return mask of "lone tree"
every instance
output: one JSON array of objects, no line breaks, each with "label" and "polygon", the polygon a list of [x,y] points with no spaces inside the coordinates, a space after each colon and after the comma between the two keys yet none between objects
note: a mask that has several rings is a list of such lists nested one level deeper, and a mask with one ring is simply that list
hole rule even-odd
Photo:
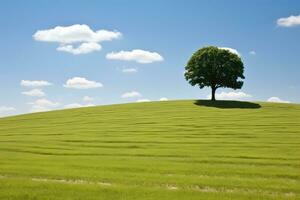
[{"label": "lone tree", "polygon": [[188,82],[193,86],[198,85],[201,89],[205,87],[211,87],[211,100],[215,102],[215,93],[218,88],[228,88],[239,89],[243,86],[243,82],[244,81],[240,80],[245,78],[243,74],[244,70],[243,63],[238,55],[227,50],[212,46],[208,46],[200,49],[194,53],[188,62],[185,68],[185,77]]}]

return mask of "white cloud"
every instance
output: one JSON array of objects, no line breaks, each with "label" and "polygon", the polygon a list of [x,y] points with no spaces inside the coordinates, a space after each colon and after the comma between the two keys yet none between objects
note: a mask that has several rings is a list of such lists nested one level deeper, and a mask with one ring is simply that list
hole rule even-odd
[{"label": "white cloud", "polygon": [[280,18],[277,20],[277,24],[278,26],[287,27],[291,27],[300,25],[300,15],[296,16],[291,15],[291,16],[284,18]]},{"label": "white cloud", "polygon": [[53,102],[47,99],[38,99],[35,101],[28,104],[32,105],[31,112],[42,112],[51,110],[59,106],[61,104],[57,102]]},{"label": "white cloud", "polygon": [[74,77],[72,78],[67,80],[66,84],[63,86],[67,88],[80,89],[87,89],[103,87],[102,83],[94,81],[87,80],[86,78],[80,77]]},{"label": "white cloud", "polygon": [[13,107],[3,106],[0,106],[0,114],[1,114],[14,111],[17,110]]},{"label": "white cloud", "polygon": [[271,97],[266,101],[268,102],[281,103],[290,103],[290,101],[286,101],[281,99],[278,97]]},{"label": "white cloud", "polygon": [[95,104],[90,103],[88,104],[84,104],[83,107],[88,107],[95,106]]},{"label": "white cloud", "polygon": [[45,93],[40,89],[33,89],[29,91],[25,91],[21,93],[28,96],[36,97],[40,97],[45,96]]},{"label": "white cloud", "polygon": [[74,43],[89,42],[96,42],[96,43],[104,41],[108,41],[119,38],[123,35],[121,33],[117,31],[113,31],[103,30],[93,31],[88,25],[82,24],[74,24],[76,25],[66,26],[56,26],[56,27],[52,29],[40,30],[36,32],[33,36],[35,40],[39,41],[48,42],[54,42],[66,44]]},{"label": "white cloud", "polygon": [[26,80],[22,80],[20,83],[21,86],[30,87],[38,87],[49,86],[53,84],[47,81],[42,80],[36,81]]},{"label": "white cloud", "polygon": [[30,111],[31,112],[42,112],[51,111],[52,109],[53,108],[49,108],[36,105],[33,105]]},{"label": "white cloud", "polygon": [[64,106],[65,109],[78,108],[82,107],[86,107],[95,106],[94,104],[84,104],[74,103],[70,103],[72,104],[68,104]]},{"label": "white cloud", "polygon": [[249,52],[250,55],[256,55],[256,52],[252,50],[252,51]]},{"label": "white cloud", "polygon": [[[252,95],[242,92],[222,92],[220,93],[216,93],[215,95],[216,99],[223,100],[237,100],[241,99],[248,98],[252,97]],[[207,95],[207,98],[209,99],[211,98],[211,94]]]},{"label": "white cloud", "polygon": [[135,102],[140,102],[138,103],[143,102],[150,102],[150,100],[148,99],[139,99]]},{"label": "white cloud", "polygon": [[123,71],[121,72],[129,74],[137,73],[137,69],[135,68],[126,68],[121,70]]},{"label": "white cloud", "polygon": [[159,54],[155,52],[152,52],[139,49],[135,49],[131,51],[126,51],[114,52],[108,53],[106,56],[107,59],[116,60],[130,61],[134,61],[138,63],[142,63],[143,64],[156,62],[164,60],[162,56]]},{"label": "white cloud", "polygon": [[46,107],[56,107],[60,105],[59,103],[50,101],[51,100],[46,99],[42,98],[44,99],[38,99],[35,101],[31,103],[28,104],[35,105]]},{"label": "white cloud", "polygon": [[158,100],[160,101],[168,101],[168,98],[164,97],[163,97]]},{"label": "white cloud", "polygon": [[88,96],[84,96],[83,99],[83,101],[88,102],[93,101],[95,99],[93,98]]},{"label": "white cloud", "polygon": [[121,97],[124,98],[128,98],[141,97],[142,96],[139,92],[135,91],[130,91],[132,92],[127,92],[122,95]]},{"label": "white cloud", "polygon": [[70,45],[62,45],[57,48],[58,51],[62,51],[71,53],[75,55],[81,54],[85,54],[90,53],[94,51],[100,51],[102,46],[97,43],[89,42],[91,43],[84,43],[80,44],[77,48],[74,48],[73,45],[69,44]]},{"label": "white cloud", "polygon": [[238,55],[240,57],[241,56],[239,52],[235,49],[227,47],[219,47],[217,48],[227,50],[234,54]]},{"label": "white cloud", "polygon": [[74,108],[78,108],[82,107],[82,105],[78,103],[70,103],[72,104],[68,104],[63,107],[67,109]]},{"label": "white cloud", "polygon": [[[99,51],[101,48],[100,42],[105,41],[112,41],[110,40],[121,38],[122,34],[117,31],[113,31],[103,30],[93,31],[88,25],[82,24],[77,24],[69,26],[56,26],[55,28],[43,30],[38,30],[33,36],[34,39],[38,41],[49,42],[55,42],[61,44],[57,49],[58,51],[62,51],[71,53],[75,55],[89,53],[95,51]],[[76,43],[82,43],[76,48],[72,45],[70,45]]]}]

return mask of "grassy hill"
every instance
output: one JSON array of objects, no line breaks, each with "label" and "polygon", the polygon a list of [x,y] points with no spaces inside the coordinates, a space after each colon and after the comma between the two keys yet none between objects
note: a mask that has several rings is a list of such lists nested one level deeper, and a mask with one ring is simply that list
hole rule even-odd
[{"label": "grassy hill", "polygon": [[92,107],[32,114],[0,119],[0,199],[40,200],[57,199],[61,200],[76,199],[111,199],[115,200],[152,199],[203,199],[207,200],[214,199],[253,199],[299,199],[300,191],[300,105],[263,103],[223,102],[212,105],[208,101],[182,101],[154,102]]}]

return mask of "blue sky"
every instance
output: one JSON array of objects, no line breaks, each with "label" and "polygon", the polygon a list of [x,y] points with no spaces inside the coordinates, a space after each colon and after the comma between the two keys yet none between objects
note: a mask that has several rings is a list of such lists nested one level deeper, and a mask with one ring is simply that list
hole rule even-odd
[{"label": "blue sky", "polygon": [[[300,84],[299,80],[300,70],[300,37],[300,1],[225,1],[220,0],[210,1],[170,1],[127,1],[123,0],[97,1],[17,1],[9,0],[0,2],[1,45],[0,50],[0,88],[1,92],[0,105],[0,116],[78,106],[120,103],[162,99],[185,99],[206,98],[211,91],[190,86],[183,77],[184,67],[191,54],[199,48],[210,45],[235,49],[240,54],[245,66],[245,82],[242,90],[219,89],[217,98],[263,101],[287,101],[300,104]],[[42,86],[44,82],[35,81],[47,81],[52,85]],[[97,30],[106,30],[107,32],[97,34]],[[53,31],[59,25],[62,29]],[[85,35],[85,30],[91,34]],[[107,55],[113,52],[111,58]]]}]

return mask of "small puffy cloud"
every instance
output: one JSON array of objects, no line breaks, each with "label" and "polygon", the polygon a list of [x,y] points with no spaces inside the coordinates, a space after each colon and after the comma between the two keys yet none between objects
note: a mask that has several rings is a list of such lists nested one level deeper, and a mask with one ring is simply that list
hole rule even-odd
[{"label": "small puffy cloud", "polygon": [[38,99],[35,101],[28,104],[32,105],[31,112],[40,112],[49,111],[59,106],[61,104],[57,102],[53,102],[47,99]]},{"label": "small puffy cloud", "polygon": [[94,104],[84,104],[74,103],[70,103],[72,104],[68,104],[64,106],[65,109],[78,108],[82,107],[86,107],[95,106]]},{"label": "small puffy cloud", "polygon": [[168,101],[168,98],[164,97],[163,97],[158,100],[160,101]]},{"label": "small puffy cloud", "polygon": [[127,92],[122,95],[121,97],[124,98],[132,98],[141,97],[142,96],[139,92],[135,91],[130,91],[132,92]]},{"label": "small puffy cloud", "polygon": [[42,112],[51,111],[52,109],[44,107],[38,106],[32,106],[31,110],[29,111],[32,112]]},{"label": "small puffy cloud", "polygon": [[299,26],[300,24],[300,15],[296,16],[291,15],[291,16],[283,18],[280,18],[277,20],[277,24],[278,26],[287,27]]},{"label": "small puffy cloud", "polygon": [[139,99],[135,102],[141,103],[142,102],[150,102],[150,100],[148,99]]},{"label": "small puffy cloud", "polygon": [[42,98],[44,99],[38,99],[35,101],[31,103],[28,104],[35,105],[46,107],[56,107],[60,105],[59,103],[50,101],[51,100],[46,99]]},{"label": "small puffy cloud", "polygon": [[256,52],[252,50],[252,51],[249,52],[250,55],[256,55]]},{"label": "small puffy cloud", "polygon": [[108,53],[106,56],[107,59],[115,60],[132,61],[143,64],[156,62],[164,60],[162,56],[156,52],[152,52],[139,49],[135,49],[131,51],[126,51],[114,52]]},{"label": "small puffy cloud", "polygon": [[21,86],[30,87],[38,87],[49,86],[53,84],[47,81],[41,80],[36,81],[26,80],[22,80],[20,83]]},{"label": "small puffy cloud", "polygon": [[102,46],[97,43],[89,42],[91,43],[84,43],[80,44],[77,48],[74,48],[73,45],[69,44],[70,45],[62,45],[57,48],[58,51],[62,51],[74,54],[75,55],[81,54],[85,54],[90,53],[94,51],[100,51]]},{"label": "small puffy cloud", "polygon": [[123,71],[121,72],[128,74],[130,74],[137,73],[137,69],[135,68],[126,68],[121,70]]},{"label": "small puffy cloud", "polygon": [[[88,25],[82,24],[77,24],[69,26],[56,26],[55,28],[43,30],[38,30],[33,36],[34,40],[45,42],[55,42],[61,44],[57,49],[58,51],[62,51],[74,54],[75,55],[82,54],[86,54],[95,51],[101,50],[101,46],[99,43],[103,41],[112,41],[110,40],[121,38],[122,34],[117,31],[113,31],[103,30],[93,31]],[[72,44],[76,43],[81,45],[75,48]]]},{"label": "small puffy cloud", "polygon": [[95,104],[89,103],[88,104],[84,104],[83,107],[88,107],[95,106]]},{"label": "small puffy cloud", "polygon": [[16,110],[14,107],[4,106],[0,106],[0,114],[4,114],[10,112],[12,112]]},{"label": "small puffy cloud", "polygon": [[88,80],[86,78],[80,77],[74,77],[72,78],[67,80],[66,84],[64,84],[64,87],[68,88],[79,89],[85,89],[98,88],[103,87],[102,83],[94,81]]},{"label": "small puffy cloud", "polygon": [[290,101],[283,100],[278,97],[269,97],[271,98],[267,99],[267,102],[280,103],[290,103]]},{"label": "small puffy cloud", "polygon": [[74,24],[76,25],[66,26],[56,26],[56,27],[52,29],[40,30],[36,32],[33,36],[34,39],[38,41],[49,42],[54,42],[66,44],[74,43],[89,42],[96,42],[96,43],[104,41],[108,41],[119,38],[123,35],[121,33],[117,31],[113,31],[103,30],[93,31],[88,25],[82,24]]},{"label": "small puffy cloud", "polygon": [[70,104],[64,105],[64,108],[68,109],[73,108],[78,108],[82,107],[82,105],[78,103],[72,103]]},{"label": "small puffy cloud", "polygon": [[83,99],[83,101],[88,102],[93,101],[95,99],[93,98],[88,96],[84,96]]},{"label": "small puffy cloud", "polygon": [[227,50],[234,54],[238,55],[240,57],[241,56],[239,52],[235,49],[227,47],[217,47],[220,49]]},{"label": "small puffy cloud", "polygon": [[[238,100],[246,98],[248,98],[252,97],[252,95],[242,92],[222,92],[220,93],[216,93],[215,95],[216,99],[225,100]],[[208,97],[206,98],[210,99],[211,98],[211,94],[206,96]]]},{"label": "small puffy cloud", "polygon": [[45,93],[40,89],[33,89],[29,91],[25,91],[21,93],[28,96],[37,97],[41,97],[45,96]]}]

